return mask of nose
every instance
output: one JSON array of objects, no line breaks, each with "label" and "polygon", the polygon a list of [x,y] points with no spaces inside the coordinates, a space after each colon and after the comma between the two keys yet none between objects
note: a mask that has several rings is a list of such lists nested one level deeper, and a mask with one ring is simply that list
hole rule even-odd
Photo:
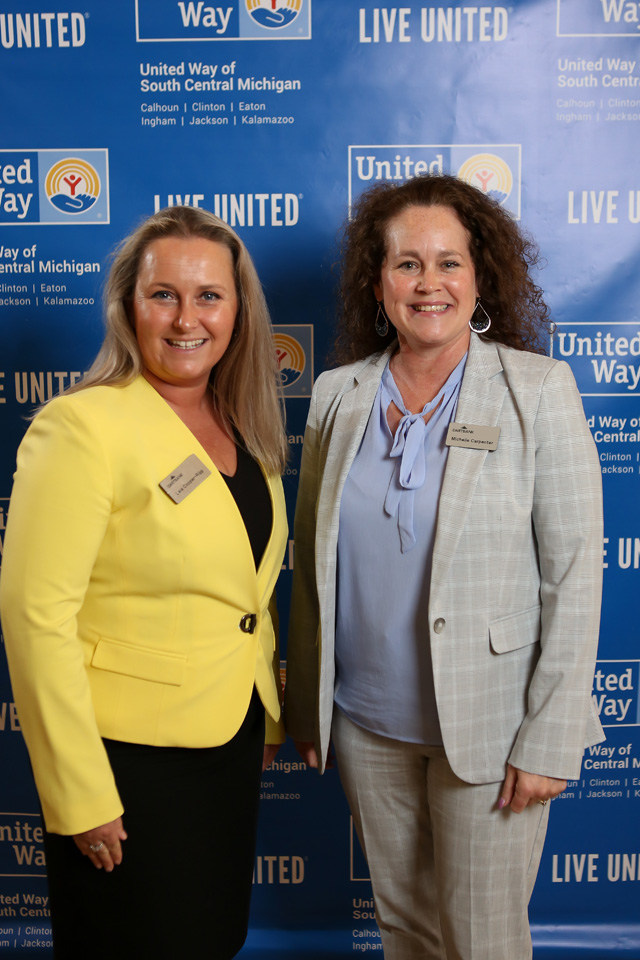
[{"label": "nose", "polygon": [[436,268],[425,266],[418,277],[418,289],[428,292],[438,289],[439,285]]},{"label": "nose", "polygon": [[179,329],[188,330],[194,329],[198,324],[195,308],[187,302],[183,302],[181,305],[174,322]]}]

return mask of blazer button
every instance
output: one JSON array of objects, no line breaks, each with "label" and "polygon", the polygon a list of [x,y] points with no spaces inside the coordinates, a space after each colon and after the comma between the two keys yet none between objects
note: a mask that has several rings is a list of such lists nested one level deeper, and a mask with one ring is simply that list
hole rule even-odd
[{"label": "blazer button", "polygon": [[439,618],[435,620],[433,627],[435,634],[441,634],[444,630],[446,623],[445,619]]},{"label": "blazer button", "polygon": [[257,614],[245,614],[241,619],[239,625],[240,630],[245,633],[252,634],[254,633],[257,623]]}]

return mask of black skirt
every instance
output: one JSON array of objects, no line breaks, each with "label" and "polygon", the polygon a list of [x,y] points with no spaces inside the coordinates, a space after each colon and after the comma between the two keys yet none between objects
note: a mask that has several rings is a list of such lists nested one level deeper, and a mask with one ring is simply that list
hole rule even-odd
[{"label": "black skirt", "polygon": [[264,734],[264,709],[255,690],[245,720],[235,737],[223,746],[204,749],[157,747],[104,740],[125,811],[123,822],[129,838],[123,843],[123,862],[110,873],[98,869],[78,850],[72,838],[44,833],[56,960],[140,960],[145,957],[170,960],[180,957],[230,960],[240,950],[246,938],[254,861]]}]

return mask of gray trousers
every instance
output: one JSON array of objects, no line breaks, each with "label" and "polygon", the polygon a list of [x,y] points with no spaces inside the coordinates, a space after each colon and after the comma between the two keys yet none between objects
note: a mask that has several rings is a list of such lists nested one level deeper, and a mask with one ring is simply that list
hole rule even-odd
[{"label": "gray trousers", "polygon": [[527,913],[544,843],[549,807],[538,804],[528,806],[520,815],[497,808],[501,783],[471,785],[454,776],[442,748],[406,743],[375,735],[357,726],[336,707],[333,722],[333,738],[341,778],[364,854],[368,862],[385,960],[529,960],[533,954]]}]

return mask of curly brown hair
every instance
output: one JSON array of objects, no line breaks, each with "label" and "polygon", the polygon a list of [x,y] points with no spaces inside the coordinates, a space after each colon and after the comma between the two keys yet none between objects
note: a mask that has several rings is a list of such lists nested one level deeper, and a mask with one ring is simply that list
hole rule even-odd
[{"label": "curly brown hair", "polygon": [[470,236],[469,246],[475,270],[477,286],[484,306],[492,321],[491,329],[482,337],[522,350],[544,352],[543,339],[550,326],[548,308],[543,298],[543,292],[530,277],[530,268],[540,263],[538,249],[532,240],[524,235],[510,215],[494,200],[476,188],[454,176],[438,174],[418,176],[402,183],[383,182],[370,187],[355,203],[350,221],[344,226],[342,242],[342,265],[337,335],[332,358],[338,364],[353,362],[386,347],[395,339],[396,333],[391,324],[385,337],[379,337],[374,328],[377,310],[373,284],[379,281],[381,268],[386,254],[387,229],[390,221],[411,206],[444,206],[452,208]]}]

